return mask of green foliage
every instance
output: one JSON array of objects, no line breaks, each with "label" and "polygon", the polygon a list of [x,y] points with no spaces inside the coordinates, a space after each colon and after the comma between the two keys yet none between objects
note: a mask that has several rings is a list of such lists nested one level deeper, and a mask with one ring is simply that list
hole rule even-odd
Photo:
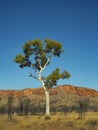
[{"label": "green foliage", "polygon": [[24,60],[24,56],[20,54],[19,56],[18,54],[14,60],[16,63],[21,63],[21,65]]},{"label": "green foliage", "polygon": [[44,81],[46,88],[52,88],[52,87],[57,85],[57,81],[60,79],[70,78],[71,75],[66,71],[63,71],[61,74],[59,68],[56,68],[52,73],[45,78],[46,77],[42,77]]},{"label": "green foliage", "polygon": [[15,57],[14,61],[19,64],[19,65],[21,68],[28,67],[35,69],[36,72],[38,77],[34,76],[31,72],[30,75],[30,76],[36,79],[40,79],[42,77],[42,78],[44,82],[45,86],[43,86],[49,89],[53,87],[55,85],[57,85],[57,81],[60,79],[70,78],[71,76],[67,71],[63,71],[61,74],[59,68],[55,69],[49,76],[45,77],[43,77],[41,76],[41,72],[45,69],[47,65],[49,65],[51,58],[56,57],[54,56],[60,57],[61,53],[63,52],[62,48],[62,44],[56,41],[55,41],[48,39],[43,40],[45,41],[41,41],[38,39],[34,40],[32,40],[25,43],[23,47],[23,54],[19,54]]},{"label": "green foliage", "polygon": [[69,72],[65,71],[63,71],[62,74],[62,79],[68,78],[67,79],[71,77],[71,74]]},{"label": "green foliage", "polygon": [[24,44],[23,49],[23,53],[25,54],[20,54],[15,57],[14,61],[19,64],[20,67],[22,68],[26,67],[30,67],[38,70],[39,71],[44,67],[50,63],[49,59],[50,59],[54,56],[58,56],[59,58],[62,51],[63,53],[63,50],[61,50],[62,46],[59,42],[54,41],[47,39],[43,40],[45,41],[43,42],[38,39],[30,41],[29,41]]},{"label": "green foliage", "polygon": [[14,60],[16,63],[21,64],[19,66],[22,68],[28,66],[28,62],[26,61],[24,56],[20,54],[19,56],[18,54]]},{"label": "green foliage", "polygon": [[61,50],[62,46],[60,43],[49,39],[45,39],[46,45],[46,52],[51,52],[52,54],[52,55],[61,57],[60,56],[61,52],[63,52],[63,50]]}]

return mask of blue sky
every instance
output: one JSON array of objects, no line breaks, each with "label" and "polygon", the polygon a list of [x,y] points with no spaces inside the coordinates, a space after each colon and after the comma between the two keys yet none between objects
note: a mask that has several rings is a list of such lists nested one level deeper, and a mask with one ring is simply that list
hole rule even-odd
[{"label": "blue sky", "polygon": [[83,87],[92,88],[98,90],[98,1],[96,0],[40,0],[0,0],[0,64],[0,89],[20,89],[38,87],[42,85],[34,79],[29,77],[29,69],[23,69],[19,68],[17,64],[12,61],[17,54],[22,52],[22,47],[26,41],[31,40],[38,38],[44,41],[44,38],[49,38],[61,42],[63,46],[64,52],[60,58],[55,58],[47,68],[44,72],[44,74],[50,73],[56,67],[60,67],[61,71],[65,69],[71,73],[72,77],[67,80],[60,80],[57,85],[64,84],[69,84]]}]

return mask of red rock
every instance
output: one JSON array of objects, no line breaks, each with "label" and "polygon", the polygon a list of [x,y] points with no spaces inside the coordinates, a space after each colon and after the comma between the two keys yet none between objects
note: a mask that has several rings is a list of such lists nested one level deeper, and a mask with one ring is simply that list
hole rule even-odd
[{"label": "red rock", "polygon": [[[61,93],[59,92],[67,93],[65,92],[70,93],[72,93],[73,95],[73,93],[77,95],[84,96],[91,96],[92,97],[98,95],[98,91],[97,91],[93,89],[86,88],[74,86],[65,84],[65,85],[58,86],[56,87],[51,89],[50,92],[51,95]],[[37,94],[43,96],[45,95],[43,88],[26,88],[28,89],[18,90],[0,90],[0,96],[16,96],[14,97],[21,96],[28,96],[33,94]]]}]

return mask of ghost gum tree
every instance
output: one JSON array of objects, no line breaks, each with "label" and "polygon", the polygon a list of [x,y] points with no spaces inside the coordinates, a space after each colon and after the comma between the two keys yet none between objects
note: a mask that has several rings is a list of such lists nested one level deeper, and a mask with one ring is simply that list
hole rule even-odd
[{"label": "ghost gum tree", "polygon": [[42,85],[42,87],[44,90],[46,97],[46,117],[50,116],[50,109],[49,96],[49,92],[52,87],[56,85],[57,85],[57,81],[60,79],[70,78],[70,73],[64,70],[63,73],[62,71],[61,73],[59,68],[57,68],[49,75],[45,77],[41,75],[43,74],[42,73],[50,63],[51,59],[54,57],[60,57],[61,53],[63,52],[62,48],[62,44],[56,41],[48,39],[46,39],[43,41],[42,41],[38,39],[34,39],[36,40],[29,41],[25,43],[22,49],[23,49],[23,54],[19,54],[15,57],[14,61],[19,64],[20,68],[28,67],[32,69],[30,70],[35,70],[36,74],[36,77],[31,71],[29,76],[38,80],[39,80]]}]

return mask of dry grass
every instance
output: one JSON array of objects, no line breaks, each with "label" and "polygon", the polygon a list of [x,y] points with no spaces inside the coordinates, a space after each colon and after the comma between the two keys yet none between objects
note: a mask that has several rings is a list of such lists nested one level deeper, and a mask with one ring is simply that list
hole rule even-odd
[{"label": "dry grass", "polygon": [[47,120],[46,121],[45,116],[29,116],[27,117],[23,116],[19,116],[15,115],[14,114],[13,119],[12,121],[8,121],[7,119],[7,115],[0,115],[0,130],[98,130],[98,115],[97,115],[98,113],[90,112],[87,113],[85,118],[83,119],[78,119],[78,114],[73,112],[74,113],[69,113],[65,115],[60,113],[51,116],[51,119]]}]

